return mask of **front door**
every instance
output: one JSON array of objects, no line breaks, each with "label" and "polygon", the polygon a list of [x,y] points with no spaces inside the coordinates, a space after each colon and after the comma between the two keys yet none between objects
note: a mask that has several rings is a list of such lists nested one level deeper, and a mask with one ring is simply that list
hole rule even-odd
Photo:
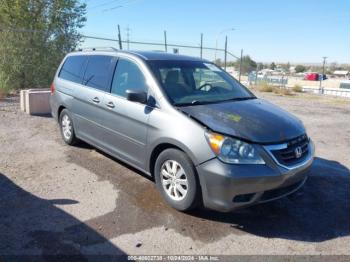
[{"label": "front door", "polygon": [[145,75],[139,66],[135,61],[123,58],[119,58],[112,82],[111,93],[106,95],[104,103],[105,109],[105,115],[104,119],[106,128],[109,136],[105,136],[106,142],[114,154],[139,167],[144,168],[146,162],[145,158],[147,138],[147,127],[149,115],[152,110],[149,106],[139,103],[126,100],[126,90],[131,89],[141,89],[148,92],[148,87],[146,83]]}]

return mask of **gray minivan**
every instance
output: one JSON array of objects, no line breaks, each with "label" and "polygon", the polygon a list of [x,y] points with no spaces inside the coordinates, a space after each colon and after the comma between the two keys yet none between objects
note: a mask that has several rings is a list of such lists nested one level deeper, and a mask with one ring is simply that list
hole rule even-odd
[{"label": "gray minivan", "polygon": [[301,121],[292,115],[268,102],[258,98],[225,71],[208,61],[196,58],[158,52],[139,52],[94,49],[74,52],[67,55],[59,67],[51,87],[51,100],[52,115],[58,120],[63,140],[70,145],[82,140],[153,177],[160,192],[166,202],[176,209],[183,211],[190,210],[201,204],[208,208],[221,211],[228,211],[258,203],[270,201],[287,195],[299,189],[305,183],[314,155],[314,146]]}]

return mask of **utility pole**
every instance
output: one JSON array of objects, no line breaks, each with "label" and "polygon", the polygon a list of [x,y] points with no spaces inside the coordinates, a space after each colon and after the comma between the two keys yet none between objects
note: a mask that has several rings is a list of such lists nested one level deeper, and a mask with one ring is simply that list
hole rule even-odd
[{"label": "utility pole", "polygon": [[130,47],[130,30],[131,32],[129,25],[128,25],[126,29],[127,37],[127,48],[129,51]]},{"label": "utility pole", "polygon": [[202,60],[203,54],[203,33],[201,33],[201,37],[200,48],[200,57]]},{"label": "utility pole", "polygon": [[323,57],[323,68],[322,77],[318,77],[321,79],[319,79],[320,83],[320,86],[319,86],[321,94],[325,93],[324,92],[324,88],[323,90],[322,82],[325,74],[325,66],[327,57]]},{"label": "utility pole", "polygon": [[167,49],[167,33],[168,32],[164,31],[164,37],[165,51],[165,52],[169,51]]},{"label": "utility pole", "polygon": [[122,50],[123,49],[122,46],[122,42],[120,30],[120,26],[118,23],[118,35],[119,49]]},{"label": "utility pole", "polygon": [[240,63],[239,68],[239,82],[241,82],[242,68],[243,54],[243,49],[241,49]]}]

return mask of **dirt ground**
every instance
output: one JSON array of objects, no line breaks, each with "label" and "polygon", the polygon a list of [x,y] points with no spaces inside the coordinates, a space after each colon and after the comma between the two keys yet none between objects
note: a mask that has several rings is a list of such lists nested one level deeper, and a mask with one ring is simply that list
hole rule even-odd
[{"label": "dirt ground", "polygon": [[304,95],[285,97],[272,94],[256,94],[295,114],[303,120],[317,148],[317,157],[311,170],[309,179],[302,190],[286,198],[270,203],[256,206],[233,213],[221,213],[204,210],[198,210],[187,214],[175,211],[163,202],[152,181],[133,169],[85,144],[73,147],[63,144],[56,122],[52,118],[29,116],[19,111],[18,97],[14,97],[0,103],[0,255],[40,255],[73,254],[79,257],[102,254],[155,255],[165,254],[258,255],[287,255],[350,254],[350,100]]}]

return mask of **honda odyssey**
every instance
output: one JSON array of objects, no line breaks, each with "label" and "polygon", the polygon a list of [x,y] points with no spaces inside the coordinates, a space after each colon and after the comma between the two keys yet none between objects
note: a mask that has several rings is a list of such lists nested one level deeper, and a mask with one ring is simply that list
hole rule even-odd
[{"label": "honda odyssey", "polygon": [[314,146],[301,121],[289,113],[266,101],[258,98],[229,74],[211,62],[193,57],[157,52],[143,52],[120,51],[113,49],[93,49],[74,52],[67,55],[59,67],[51,87],[52,94],[50,99],[52,114],[58,121],[63,140],[70,145],[82,140],[153,177],[157,187],[165,201],[174,208],[183,211],[190,210],[201,204],[208,208],[220,211],[231,211],[239,208],[280,198],[296,191],[305,183],[314,155]]}]

